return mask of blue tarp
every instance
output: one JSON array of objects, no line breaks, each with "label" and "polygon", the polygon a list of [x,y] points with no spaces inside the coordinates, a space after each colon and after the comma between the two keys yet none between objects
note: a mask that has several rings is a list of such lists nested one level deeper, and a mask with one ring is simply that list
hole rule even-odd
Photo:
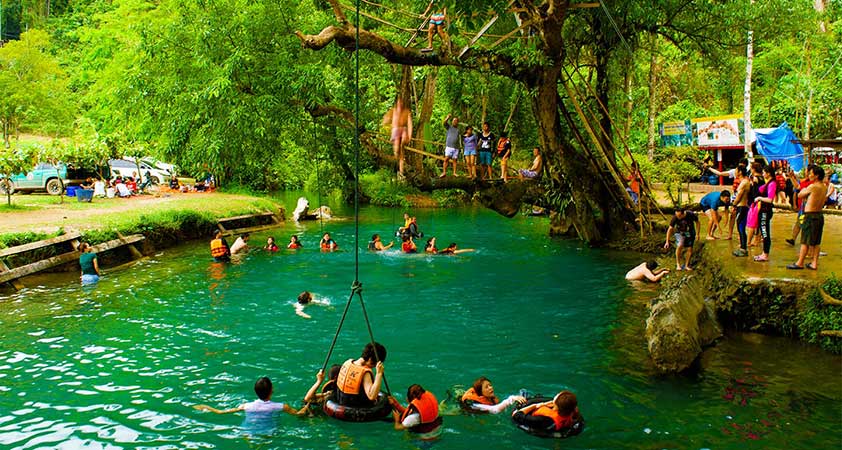
[{"label": "blue tarp", "polygon": [[798,139],[785,122],[778,127],[768,132],[761,132],[755,131],[755,135],[758,152],[769,161],[786,160],[790,166],[796,171],[802,170],[804,163],[804,152],[801,144],[791,142]]}]

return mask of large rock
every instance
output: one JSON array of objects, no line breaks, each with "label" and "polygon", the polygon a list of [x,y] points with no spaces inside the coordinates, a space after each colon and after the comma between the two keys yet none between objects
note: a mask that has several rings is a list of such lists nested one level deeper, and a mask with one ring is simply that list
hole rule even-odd
[{"label": "large rock", "polygon": [[698,271],[692,275],[686,276],[664,290],[660,296],[658,301],[651,309],[650,316],[646,323],[646,337],[651,358],[658,369],[665,372],[681,372],[692,364],[705,347],[710,345],[722,335],[722,329],[717,321],[713,301],[704,299],[708,291],[707,277],[702,275]]}]

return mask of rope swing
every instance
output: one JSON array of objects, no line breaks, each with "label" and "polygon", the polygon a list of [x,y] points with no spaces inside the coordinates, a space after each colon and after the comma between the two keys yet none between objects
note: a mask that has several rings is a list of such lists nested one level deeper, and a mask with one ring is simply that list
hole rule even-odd
[{"label": "rope swing", "polygon": [[[356,14],[355,55],[355,120],[354,135],[355,160],[354,201],[355,243],[354,281],[351,287],[351,292],[345,306],[339,323],[321,370],[324,372],[331,357],[352,301],[356,295],[359,300],[366,324],[370,340],[374,349],[376,360],[381,361],[380,355],[378,355],[372,330],[362,294],[362,285],[359,279],[359,157],[360,151],[359,126],[360,98],[359,75],[359,58],[360,0],[356,0]],[[384,373],[382,380],[387,394],[392,395]]]}]

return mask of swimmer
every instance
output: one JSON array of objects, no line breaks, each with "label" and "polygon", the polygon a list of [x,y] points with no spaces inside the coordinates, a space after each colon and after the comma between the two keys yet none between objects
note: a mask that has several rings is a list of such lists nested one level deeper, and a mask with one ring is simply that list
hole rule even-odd
[{"label": "swimmer", "polygon": [[302,415],[307,413],[307,406],[297,410],[285,403],[275,402],[271,401],[271,397],[273,392],[273,386],[271,380],[267,377],[262,377],[254,384],[254,390],[259,399],[252,402],[246,403],[234,408],[223,410],[218,409],[205,405],[194,405],[195,410],[211,412],[218,414],[224,414],[245,411],[246,415],[255,414],[270,414],[279,411],[294,415]]},{"label": "swimmer", "polygon": [[297,235],[293,235],[290,237],[290,241],[287,247],[289,249],[298,249],[302,248],[302,245]]},{"label": "swimmer", "polygon": [[402,251],[405,253],[417,253],[417,246],[414,242],[410,234],[405,234],[402,238]]},{"label": "swimmer", "polygon": [[486,377],[482,376],[476,380],[471,387],[461,396],[460,403],[467,409],[494,414],[498,414],[502,412],[511,405],[517,403],[525,404],[527,401],[525,397],[516,395],[512,395],[501,402],[495,395],[493,386],[490,381]]},{"label": "swimmer", "polygon": [[529,405],[514,411],[512,415],[517,421],[537,430],[558,431],[566,428],[570,428],[582,418],[577,407],[577,400],[575,394],[565,390],[557,394],[552,401]]},{"label": "swimmer", "polygon": [[325,374],[322,370],[318,371],[316,375],[316,381],[307,392],[304,398],[304,402],[309,403],[322,403],[331,396],[336,389],[336,382],[341,366],[336,364],[329,369],[329,380],[322,386]]},{"label": "swimmer", "polygon": [[276,245],[274,237],[268,237],[267,242],[268,243],[264,246],[264,250],[265,250],[273,252],[277,252],[280,248]]},{"label": "swimmer", "polygon": [[463,253],[472,252],[476,249],[457,249],[457,243],[451,243],[448,247],[439,251],[438,254],[445,255],[453,255]]},{"label": "swimmer", "polygon": [[407,397],[409,404],[405,409],[394,397],[389,396],[389,401],[393,408],[394,428],[398,430],[408,430],[413,433],[422,434],[421,439],[434,439],[440,434],[442,421],[439,411],[439,405],[435,396],[418,384],[413,384],[408,388]]},{"label": "swimmer", "polygon": [[294,306],[296,311],[297,315],[306,319],[311,319],[311,316],[305,313],[304,310],[305,307],[310,304],[314,304],[324,306],[329,306],[330,304],[328,301],[324,300],[315,299],[311,293],[307,291],[303,291],[297,298],[297,301]]},{"label": "swimmer", "polygon": [[338,245],[336,243],[331,237],[329,233],[324,233],[322,240],[320,242],[320,248],[324,251],[333,251],[338,249]]},{"label": "swimmer", "polygon": [[669,273],[669,269],[656,269],[658,265],[657,261],[651,260],[653,261],[644,262],[632,269],[626,274],[625,279],[631,281],[643,281],[647,280],[653,282],[659,282],[665,275]]},{"label": "swimmer", "polygon": [[368,244],[368,249],[371,251],[381,251],[386,250],[390,248],[395,244],[392,240],[388,245],[383,245],[381,238],[379,234],[374,234],[371,241]]},{"label": "swimmer", "polygon": [[435,245],[436,243],[436,239],[437,238],[433,237],[429,239],[428,239],[425,246],[425,253],[432,254],[437,254],[438,250]]}]

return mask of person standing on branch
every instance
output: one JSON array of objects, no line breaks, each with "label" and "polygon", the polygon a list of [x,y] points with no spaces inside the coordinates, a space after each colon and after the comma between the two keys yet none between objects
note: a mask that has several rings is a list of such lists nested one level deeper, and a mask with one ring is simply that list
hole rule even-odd
[{"label": "person standing on branch", "polygon": [[410,142],[413,131],[413,127],[411,115],[411,111],[407,108],[402,99],[398,97],[395,106],[388,111],[384,116],[382,121],[383,125],[391,125],[391,141],[393,145],[394,155],[398,162],[398,178],[402,180],[405,176],[404,169],[404,146]]},{"label": "person standing on branch", "polygon": [[[434,35],[438,34],[446,48],[451,52],[450,43],[450,39],[446,31],[447,23],[447,8],[437,9],[430,17],[428,32],[428,46],[420,50],[423,52],[433,52],[433,44],[432,44]],[[433,6],[433,3],[431,2],[428,9],[421,15],[425,17],[429,13]]]},{"label": "person standing on branch", "polygon": [[503,130],[497,145],[497,155],[501,160],[501,178],[504,182],[508,182],[508,166],[507,168],[508,161],[512,154],[512,145],[507,132]]},{"label": "person standing on branch", "polygon": [[492,154],[495,141],[495,135],[490,131],[489,122],[484,122],[482,126],[482,132],[478,135],[479,145],[479,165],[481,166],[480,171],[480,178],[484,180],[490,180],[492,177]]},{"label": "person standing on branch", "polygon": [[462,140],[458,127],[459,119],[448,114],[443,123],[443,125],[446,131],[445,154],[445,159],[443,165],[443,170],[439,178],[444,178],[446,175],[448,163],[452,163],[453,173],[454,177],[458,176],[456,170],[456,165],[458,160],[459,150]]}]

